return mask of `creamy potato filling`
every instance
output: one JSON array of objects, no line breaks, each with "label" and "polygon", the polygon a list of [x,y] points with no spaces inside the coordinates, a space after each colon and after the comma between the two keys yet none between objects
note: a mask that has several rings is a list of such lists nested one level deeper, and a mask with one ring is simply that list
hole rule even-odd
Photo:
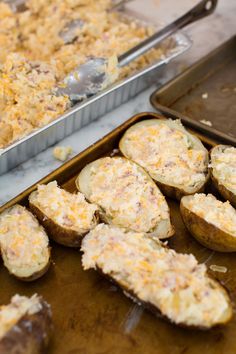
[{"label": "creamy potato filling", "polygon": [[188,209],[196,214],[200,217],[203,218],[209,223],[213,224],[224,231],[236,236],[236,211],[227,200],[227,202],[222,202],[218,200],[211,194],[206,195],[204,194],[196,194],[192,196],[185,199],[184,204]]},{"label": "creamy potato filling", "polygon": [[[4,148],[11,143],[54,120],[66,111],[70,103],[68,97],[57,96],[54,89],[60,85],[68,74],[92,56],[96,57],[109,58],[107,69],[107,79],[104,86],[114,82],[118,77],[122,78],[152,63],[163,55],[163,50],[159,48],[153,49],[143,56],[118,71],[113,59],[122,54],[155,32],[155,28],[141,25],[135,21],[122,17],[119,12],[109,11],[114,2],[109,0],[26,0],[27,11],[15,13],[8,4],[0,0],[0,137],[0,148]],[[78,25],[73,27],[71,31],[67,30],[77,21]],[[48,80],[44,80],[45,86],[41,85],[42,78]]]},{"label": "creamy potato filling", "polygon": [[211,156],[211,165],[210,165],[213,169],[213,173],[220,183],[221,184],[223,185],[232,192],[236,194],[236,149],[235,147],[225,146],[221,146],[214,148],[214,149]]},{"label": "creamy potato filling", "polygon": [[164,197],[155,184],[143,170],[136,164],[124,158],[107,158],[99,159],[98,166],[91,168],[90,187],[91,193],[90,200],[94,203],[98,204],[101,208],[105,210],[107,216],[112,219],[112,223],[121,226],[137,231],[148,232],[155,228],[160,221],[169,219],[169,209]]},{"label": "creamy potato filling", "polygon": [[88,230],[96,225],[95,212],[99,209],[96,205],[88,203],[85,199],[84,195],[81,193],[72,194],[63,189],[59,188],[56,181],[54,181],[46,185],[38,185],[37,191],[31,194],[29,199],[31,203],[38,207],[47,217],[52,219],[53,221],[62,226],[78,232],[83,232]]},{"label": "creamy potato filling", "polygon": [[42,308],[39,297],[35,294],[30,298],[24,296],[16,295],[11,299],[11,303],[7,305],[2,305],[0,308],[0,339],[15,325],[21,318],[27,314],[32,315],[40,311]]},{"label": "creamy potato filling", "polygon": [[82,250],[83,252],[82,263],[85,270],[92,268],[99,268],[106,274],[110,276],[121,285],[133,293],[140,299],[157,307],[163,314],[176,323],[184,323],[188,325],[201,326],[209,327],[213,324],[218,322],[226,311],[228,307],[227,298],[224,292],[217,288],[217,284],[207,277],[206,272],[206,268],[204,264],[198,264],[193,255],[179,254],[172,250],[164,247],[143,233],[127,232],[121,229],[114,227],[100,224],[86,236],[82,243]]},{"label": "creamy potato filling", "polygon": [[172,126],[168,126],[166,123],[155,124],[153,121],[153,124],[145,125],[137,125],[135,129],[128,130],[125,135],[125,149],[129,157],[130,158],[145,168],[154,179],[165,181],[165,184],[176,185],[188,187],[192,187],[199,184],[204,183],[207,166],[207,151],[204,149],[196,148],[193,144],[188,134]]},{"label": "creamy potato filling", "polygon": [[0,148],[4,147],[8,144],[30,133],[35,129],[43,126],[49,123],[63,113],[70,105],[68,97],[60,96],[56,96],[53,90],[56,84],[58,72],[55,65],[50,65],[44,62],[29,60],[19,53],[13,53],[8,55],[3,65],[0,64]]},{"label": "creamy potato filling", "polygon": [[45,264],[49,259],[48,242],[48,238],[43,228],[39,224],[37,220],[30,212],[20,205],[15,205],[15,206],[3,212],[0,216],[0,246],[1,250],[11,267],[11,271],[14,273],[17,268],[28,268],[30,269],[41,264]]}]

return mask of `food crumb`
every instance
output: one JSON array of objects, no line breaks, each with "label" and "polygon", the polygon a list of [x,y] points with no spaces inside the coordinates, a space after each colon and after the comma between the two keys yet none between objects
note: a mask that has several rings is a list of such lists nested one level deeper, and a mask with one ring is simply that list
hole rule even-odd
[{"label": "food crumb", "polygon": [[207,93],[203,93],[202,96],[203,99],[207,99],[208,97],[208,93],[206,92]]},{"label": "food crumb", "polygon": [[212,122],[208,120],[203,120],[205,119],[201,120],[200,121],[200,122],[206,125],[211,126],[212,126]]},{"label": "food crumb", "polygon": [[211,266],[210,264],[210,269],[215,272],[227,273],[225,272],[227,272],[227,268],[225,266],[221,266],[212,264]]},{"label": "food crumb", "polygon": [[113,149],[112,153],[109,155],[112,157],[118,154],[119,153],[119,149]]},{"label": "food crumb", "polygon": [[73,150],[70,146],[56,146],[53,151],[53,154],[54,158],[60,161],[64,161],[72,154]]}]

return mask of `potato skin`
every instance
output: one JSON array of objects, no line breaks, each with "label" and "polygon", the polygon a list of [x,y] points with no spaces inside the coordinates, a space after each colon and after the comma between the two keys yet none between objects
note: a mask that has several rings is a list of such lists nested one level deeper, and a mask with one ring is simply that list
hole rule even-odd
[{"label": "potato skin", "polygon": [[230,299],[226,290],[215,280],[209,277],[211,281],[211,283],[224,293],[224,295],[227,299],[228,305],[228,311],[226,317],[227,318],[222,319],[222,323],[215,324],[210,327],[204,326],[205,325],[199,326],[195,326],[191,325],[191,326],[185,323],[177,323],[173,321],[173,320],[162,313],[159,309],[149,302],[144,302],[146,301],[141,300],[135,295],[133,291],[122,285],[109,275],[104,273],[102,269],[98,266],[96,269],[100,275],[104,277],[111,282],[120,288],[123,292],[125,296],[129,298],[134,302],[143,307],[150,312],[155,316],[162,319],[167,322],[171,323],[171,324],[182,328],[189,329],[208,330],[214,327],[226,324],[227,323],[232,319],[233,313],[232,305],[231,304]]},{"label": "potato skin", "polygon": [[64,246],[71,247],[75,248],[80,247],[83,236],[85,236],[89,230],[88,231],[81,234],[73,230],[68,229],[61,226],[56,223],[50,218],[49,218],[36,206],[32,203],[29,203],[29,205],[30,209],[35,216],[36,216],[39,221],[44,227],[48,233],[50,238],[59,244],[63,245]]},{"label": "potato skin", "polygon": [[[46,264],[44,268],[28,277],[19,277],[14,274],[8,269],[9,273],[15,277],[16,278],[22,281],[29,282],[34,281],[42,277],[48,270],[50,266],[51,262],[50,258],[49,257],[49,262]],[[49,251],[51,255],[51,250],[49,247]]]},{"label": "potato skin", "polygon": [[[180,201],[183,196],[204,192],[205,189],[208,183],[210,178],[210,173],[208,168],[205,175],[205,181],[199,187],[194,190],[190,192],[178,187],[174,186],[161,182],[151,175],[145,167],[141,165],[146,171],[160,189],[164,196]],[[126,150],[125,145],[125,141],[127,132],[131,130],[136,126],[153,124],[156,121],[159,123],[164,121],[168,126],[176,127],[192,137],[192,141],[198,141],[203,146],[199,138],[187,132],[184,127],[178,126],[174,121],[170,121],[164,117],[158,120],[153,119],[151,120],[147,120],[136,123],[132,126],[125,132],[120,140],[119,145],[119,149],[122,155],[128,159],[135,162],[129,155]],[[207,159],[207,166],[208,164],[208,157]]]},{"label": "potato skin", "polygon": [[20,319],[5,335],[0,341],[0,354],[44,354],[49,341],[52,329],[52,319],[51,310],[49,306],[46,302],[41,299],[42,309],[38,312],[31,315],[27,314]]},{"label": "potato skin", "polygon": [[196,240],[204,246],[210,249],[221,252],[232,252],[236,251],[236,237],[232,236],[229,234],[218,228],[214,225],[209,223],[208,222],[191,211],[184,206],[181,200],[180,206],[180,210],[183,221],[188,230]]},{"label": "potato skin", "polygon": [[160,189],[163,194],[167,197],[180,201],[183,196],[189,195],[197,193],[201,193],[204,192],[205,188],[209,181],[210,175],[210,173],[208,172],[205,183],[197,190],[192,193],[188,193],[182,189],[162,183],[156,180],[154,180],[154,181]]},{"label": "potato skin", "polygon": [[[80,172],[76,179],[75,183],[77,188],[79,192],[83,193],[87,199],[87,200],[91,202],[89,189],[85,188],[85,184],[89,185],[88,184],[87,181],[88,181],[90,177],[90,173],[91,165],[95,164],[96,168],[98,162],[104,158],[100,158],[86,165]],[[158,225],[152,230],[147,231],[147,234],[149,234],[160,239],[167,239],[171,237],[175,234],[175,230],[174,227],[171,222],[170,211],[169,206],[168,208],[168,212],[170,223],[169,227],[168,225],[167,227],[167,231],[165,235],[163,236],[158,235],[157,229]],[[142,174],[153,184],[153,187],[157,187],[155,182],[147,172],[140,166],[131,160],[126,158],[127,157],[120,156],[116,156],[111,158],[114,160],[115,159],[123,159],[124,161],[128,161],[137,166]],[[99,218],[100,220],[107,224],[112,224],[112,217],[107,215],[105,211],[100,206],[98,212]],[[165,201],[167,204],[166,200]]]},{"label": "potato skin", "polygon": [[211,180],[213,185],[218,191],[222,197],[226,200],[230,201],[230,202],[236,209],[236,195],[224,186],[223,184],[219,183],[218,179],[214,176],[212,167],[210,170],[211,174]]}]

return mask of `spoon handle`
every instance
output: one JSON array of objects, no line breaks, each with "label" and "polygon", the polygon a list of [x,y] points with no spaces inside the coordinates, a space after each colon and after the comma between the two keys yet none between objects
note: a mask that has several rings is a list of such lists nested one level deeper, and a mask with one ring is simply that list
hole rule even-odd
[{"label": "spoon handle", "polygon": [[184,15],[175,21],[145,40],[136,46],[132,48],[118,58],[119,66],[120,68],[128,64],[151,49],[158,44],[164,39],[178,30],[188,25],[189,24],[194,22],[211,14],[215,9],[217,5],[218,0],[203,0]]}]

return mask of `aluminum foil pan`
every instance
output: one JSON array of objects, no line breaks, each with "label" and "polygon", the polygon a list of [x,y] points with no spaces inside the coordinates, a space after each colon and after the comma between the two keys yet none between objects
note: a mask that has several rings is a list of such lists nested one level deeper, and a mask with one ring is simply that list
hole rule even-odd
[{"label": "aluminum foil pan", "polygon": [[0,150],[0,175],[4,173],[32,157],[73,133],[77,130],[93,121],[124,103],[136,95],[156,81],[157,77],[161,75],[165,64],[190,48],[191,44],[190,38],[178,31],[176,34],[165,40],[161,46],[164,50],[165,55],[153,64],[143,69],[138,72],[81,103],[77,104],[64,114],[57,119],[16,142],[4,149]]}]

